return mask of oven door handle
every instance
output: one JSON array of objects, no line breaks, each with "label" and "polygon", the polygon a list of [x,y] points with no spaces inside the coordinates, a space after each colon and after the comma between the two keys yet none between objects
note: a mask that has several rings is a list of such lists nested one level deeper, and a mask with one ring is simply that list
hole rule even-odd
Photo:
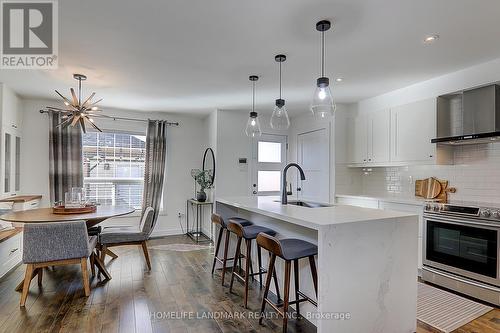
[{"label": "oven door handle", "polygon": [[424,222],[431,221],[453,224],[455,224],[469,226],[483,226],[488,227],[488,229],[498,230],[500,226],[489,223],[479,222],[468,220],[466,220],[454,217],[455,218],[444,218],[440,216],[438,217],[436,216],[424,215]]},{"label": "oven door handle", "polygon": [[461,282],[492,291],[496,292],[500,292],[500,288],[495,287],[487,284],[478,283],[473,280],[460,277],[456,275],[447,273],[439,270],[434,269],[428,266],[425,266],[424,269],[435,274],[443,276]]}]

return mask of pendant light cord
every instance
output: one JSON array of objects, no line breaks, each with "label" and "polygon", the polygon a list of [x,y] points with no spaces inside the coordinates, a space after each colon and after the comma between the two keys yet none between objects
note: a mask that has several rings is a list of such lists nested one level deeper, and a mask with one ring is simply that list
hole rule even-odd
[{"label": "pendant light cord", "polygon": [[252,98],[252,112],[255,112],[255,81],[252,81],[253,86],[252,91],[253,89]]},{"label": "pendant light cord", "polygon": [[82,83],[81,80],[82,82],[81,78],[78,79],[79,83],[79,93],[78,91],[79,98],[78,96],[79,100],[79,105],[81,105],[81,87]]},{"label": "pendant light cord", "polygon": [[321,34],[321,58],[322,56],[321,65],[321,77],[324,77],[324,62],[325,54],[324,37],[324,31],[322,31]]},{"label": "pendant light cord", "polygon": [[282,62],[279,62],[279,98],[282,99],[282,70],[281,65],[282,67]]}]

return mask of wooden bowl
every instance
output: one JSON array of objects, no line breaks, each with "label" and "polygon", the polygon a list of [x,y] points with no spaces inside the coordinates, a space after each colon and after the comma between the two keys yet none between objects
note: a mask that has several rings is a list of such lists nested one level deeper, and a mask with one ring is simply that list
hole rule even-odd
[{"label": "wooden bowl", "polygon": [[94,205],[88,205],[84,207],[68,208],[62,205],[58,206],[54,206],[52,209],[54,214],[80,214],[91,213],[96,212],[97,207]]}]

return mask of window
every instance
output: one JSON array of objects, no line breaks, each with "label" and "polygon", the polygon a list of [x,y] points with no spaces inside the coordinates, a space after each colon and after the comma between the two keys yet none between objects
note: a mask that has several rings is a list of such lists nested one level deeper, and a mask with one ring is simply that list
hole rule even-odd
[{"label": "window", "polygon": [[135,135],[123,133],[111,133],[89,132],[83,135],[83,167],[85,192],[88,200],[95,201],[107,205],[128,205],[140,210],[142,204],[143,185],[145,162],[145,145],[146,137],[141,135]]},{"label": "window", "polygon": [[281,171],[284,167],[286,160],[286,147],[287,137],[280,135],[263,134],[259,139],[254,141],[253,149],[252,178],[252,193],[255,195],[276,195],[280,193],[281,187]]}]

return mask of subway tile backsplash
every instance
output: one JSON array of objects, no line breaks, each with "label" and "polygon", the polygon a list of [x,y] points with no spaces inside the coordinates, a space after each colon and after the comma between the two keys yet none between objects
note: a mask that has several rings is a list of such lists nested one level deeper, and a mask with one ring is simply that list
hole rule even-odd
[{"label": "subway tile backsplash", "polygon": [[454,147],[454,165],[418,165],[399,167],[392,167],[364,169],[353,169],[338,165],[336,171],[337,193],[382,196],[413,197],[415,180],[428,178],[432,176],[449,181],[449,186],[456,187],[457,193],[449,193],[449,200],[454,201],[467,201],[493,203],[500,204],[500,143],[489,143],[491,144],[467,145]]}]

